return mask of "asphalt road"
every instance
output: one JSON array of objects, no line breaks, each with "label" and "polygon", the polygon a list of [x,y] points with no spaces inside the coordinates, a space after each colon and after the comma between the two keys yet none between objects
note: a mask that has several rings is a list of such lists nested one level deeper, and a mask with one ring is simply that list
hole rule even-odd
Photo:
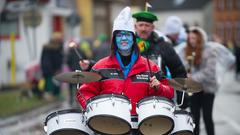
[{"label": "asphalt road", "polygon": [[[239,118],[240,110],[239,104],[240,102],[240,80],[238,81],[235,80],[235,76],[233,71],[228,71],[230,72],[226,72],[223,76],[222,83],[219,90],[216,94],[216,97],[214,103],[213,117],[215,125],[215,131],[216,135],[240,135],[240,116]],[[206,135],[203,123],[202,121],[201,128],[201,135]]]}]

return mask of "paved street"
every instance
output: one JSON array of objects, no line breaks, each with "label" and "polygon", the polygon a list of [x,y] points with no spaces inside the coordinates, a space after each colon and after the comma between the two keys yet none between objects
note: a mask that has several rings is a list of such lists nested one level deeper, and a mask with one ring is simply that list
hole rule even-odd
[{"label": "paved street", "polygon": [[[223,77],[223,83],[220,88],[217,94],[215,99],[213,116],[214,118],[216,135],[240,135],[240,118],[238,114],[240,114],[240,109],[238,104],[240,101],[240,83],[235,81],[233,76],[233,72],[227,72]],[[43,123],[46,117],[49,113],[57,110],[70,108],[69,107],[66,102],[59,104],[55,104],[46,108],[46,107],[21,116],[17,116],[6,120],[0,120],[0,135],[45,135],[43,128]],[[203,123],[201,126],[201,135],[206,135]]]},{"label": "paved street", "polygon": [[[213,116],[215,124],[215,129],[216,135],[239,135],[240,133],[240,116],[239,118],[240,110],[239,106],[240,98],[240,82],[235,81],[233,72],[227,72],[223,77],[223,83],[220,87],[215,99],[214,106]],[[202,132],[201,135],[206,135],[204,128],[204,125],[201,125]]]}]

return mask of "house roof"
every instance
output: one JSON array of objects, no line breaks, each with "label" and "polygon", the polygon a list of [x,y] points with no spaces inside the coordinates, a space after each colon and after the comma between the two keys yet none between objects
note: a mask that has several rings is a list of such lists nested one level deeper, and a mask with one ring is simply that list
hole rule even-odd
[{"label": "house roof", "polygon": [[201,9],[209,2],[213,0],[150,0],[149,2],[151,6],[152,4],[152,8],[148,9],[151,11],[167,11],[172,10],[170,11],[177,10],[188,10]]}]

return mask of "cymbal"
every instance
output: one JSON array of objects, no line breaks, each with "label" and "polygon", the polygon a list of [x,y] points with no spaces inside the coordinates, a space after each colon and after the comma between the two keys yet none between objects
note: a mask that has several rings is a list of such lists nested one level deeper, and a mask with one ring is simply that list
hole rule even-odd
[{"label": "cymbal", "polygon": [[190,78],[173,78],[175,79],[170,79],[169,82],[170,85],[174,87],[175,90],[188,92],[191,93],[196,93],[202,91],[202,85]]},{"label": "cymbal", "polygon": [[182,89],[183,85],[181,84],[180,84],[173,79],[171,79],[170,81],[169,79],[169,84],[173,87],[174,87],[175,90],[179,90]]},{"label": "cymbal", "polygon": [[83,71],[84,72],[80,71],[77,71],[79,72],[69,72],[57,74],[58,75],[54,76],[54,80],[55,79],[62,82],[73,83],[73,84],[84,83],[93,82],[97,81],[101,79],[101,76],[99,74],[91,72],[87,72]]}]

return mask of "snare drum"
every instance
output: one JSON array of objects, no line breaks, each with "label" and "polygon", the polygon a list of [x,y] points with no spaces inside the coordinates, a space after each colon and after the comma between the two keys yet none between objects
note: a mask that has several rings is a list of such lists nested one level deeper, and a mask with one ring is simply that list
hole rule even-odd
[{"label": "snare drum", "polygon": [[140,130],[142,134],[149,135],[154,135],[167,134],[171,132],[174,127],[174,113],[173,113],[175,109],[174,103],[170,100],[166,98],[162,97],[154,96],[150,96],[152,97],[147,97],[140,100],[137,105],[137,109],[139,126],[139,130]]},{"label": "snare drum", "polygon": [[171,134],[174,135],[193,135],[193,131],[195,127],[195,125],[193,121],[193,119],[190,114],[190,113],[184,110],[177,110],[173,113],[175,114],[175,118],[174,123],[175,121],[175,126]]},{"label": "snare drum", "polygon": [[54,112],[48,115],[45,121],[45,124],[44,129],[46,133],[47,131],[47,135],[91,135],[94,133],[87,127],[84,116],[81,110],[75,109],[69,109],[67,110],[62,110]]},{"label": "snare drum", "polygon": [[86,111],[87,121],[89,128],[90,128],[96,132],[102,134],[109,134],[113,135],[117,134],[117,135],[121,134],[125,134],[131,131],[131,117],[130,113],[131,109],[131,105],[129,100],[128,97],[121,95],[108,94],[104,94],[102,95],[96,96],[87,101],[87,106]]}]

